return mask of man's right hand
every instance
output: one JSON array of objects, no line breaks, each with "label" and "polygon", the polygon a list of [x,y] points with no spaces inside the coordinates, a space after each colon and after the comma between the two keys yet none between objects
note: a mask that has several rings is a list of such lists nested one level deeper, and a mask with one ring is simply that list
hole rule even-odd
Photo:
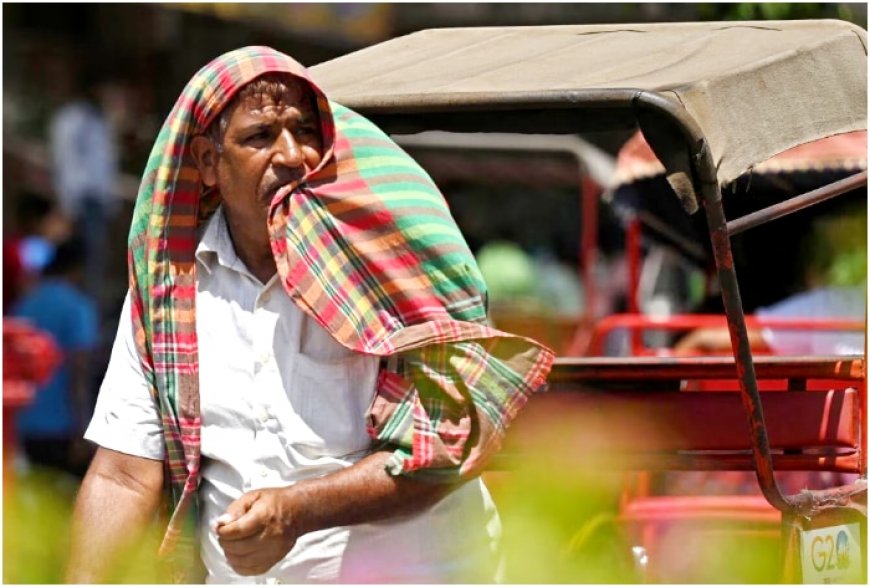
[{"label": "man's right hand", "polygon": [[294,545],[299,535],[295,528],[292,501],[292,488],[255,490],[247,493],[229,505],[225,513],[218,518],[216,532],[229,564],[238,574],[245,576],[258,575],[266,572],[287,555]]}]

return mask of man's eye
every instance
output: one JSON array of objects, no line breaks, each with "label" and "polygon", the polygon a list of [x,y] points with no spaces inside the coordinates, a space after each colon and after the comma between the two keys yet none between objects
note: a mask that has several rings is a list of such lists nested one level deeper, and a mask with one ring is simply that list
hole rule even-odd
[{"label": "man's eye", "polygon": [[247,142],[254,142],[267,139],[268,137],[268,132],[264,130],[262,131],[258,131],[252,134],[247,136],[245,140]]},{"label": "man's eye", "polygon": [[304,136],[312,135],[318,132],[318,128],[312,124],[308,126],[302,126],[297,129],[297,134]]}]

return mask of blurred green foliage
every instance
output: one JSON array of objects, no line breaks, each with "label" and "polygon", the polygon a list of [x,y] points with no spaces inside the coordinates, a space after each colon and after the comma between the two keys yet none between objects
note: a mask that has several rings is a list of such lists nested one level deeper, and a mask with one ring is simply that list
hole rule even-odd
[{"label": "blurred green foliage", "polygon": [[822,216],[814,220],[810,234],[801,242],[801,256],[807,260],[807,280],[814,286],[853,287],[865,283],[867,276],[867,205],[863,203],[843,210],[838,213]]},{"label": "blurred green foliage", "polygon": [[635,572],[630,546],[621,534],[615,521],[618,510],[621,475],[590,471],[577,467],[554,466],[553,462],[535,462],[530,460],[522,463],[517,470],[498,474],[498,479],[487,479],[502,518],[504,542],[505,568],[504,580],[508,583],[636,583],[640,579]]},{"label": "blurred green foliage", "polygon": [[848,3],[699,3],[697,7],[700,20],[773,20],[814,19],[834,18],[849,21],[866,27],[866,23],[858,22],[858,16]]},{"label": "blurred green foliage", "polygon": [[[43,469],[36,468],[16,478],[13,490],[4,494],[3,529],[3,582],[14,584],[53,584],[62,583],[68,557],[70,537],[70,525],[75,495],[78,489],[78,480],[70,476]],[[109,583],[138,583],[150,584],[166,582],[160,575],[154,556],[157,550],[157,535],[154,533],[143,538],[132,548],[110,564]]]},{"label": "blurred green foliage", "polygon": [[[632,529],[622,517],[622,495],[628,475],[594,466],[586,468],[578,461],[534,461],[530,459],[511,471],[488,475],[486,480],[501,514],[505,560],[504,583],[598,584],[675,583],[727,583],[750,584],[779,582],[782,572],[780,529],[778,523],[723,519],[721,515],[686,517],[685,511],[653,521],[640,522]],[[636,546],[647,546],[634,557],[632,549]],[[643,554],[648,555],[645,566],[639,563]]]},{"label": "blurred green foliage", "polygon": [[3,537],[3,583],[18,583],[33,584],[61,582],[69,543],[69,520],[77,484],[73,479],[67,476],[60,476],[42,471],[35,471],[17,478],[13,491],[4,495]]}]

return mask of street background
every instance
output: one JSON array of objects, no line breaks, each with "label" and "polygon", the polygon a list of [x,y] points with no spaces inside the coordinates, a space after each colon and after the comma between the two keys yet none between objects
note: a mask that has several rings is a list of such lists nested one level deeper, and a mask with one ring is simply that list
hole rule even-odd
[{"label": "street background", "polygon": [[[83,278],[78,287],[89,300],[81,303],[83,315],[93,314],[93,336],[79,343],[87,349],[84,385],[90,401],[94,400],[108,360],[126,287],[126,237],[140,176],[157,132],[187,80],[204,64],[226,51],[253,43],[271,46],[310,66],[399,35],[434,27],[573,24],[813,18],[839,18],[867,27],[867,4],[853,3],[751,4],[444,3],[418,4],[7,4],[3,4],[3,239],[33,237],[33,262],[40,271],[49,265],[38,257],[71,235],[81,237]],[[580,237],[576,229],[581,207],[569,186],[553,186],[546,197],[530,198],[501,189],[499,206],[476,197],[493,187],[466,186],[447,154],[420,154],[420,160],[438,181],[440,172],[447,177],[442,188],[475,253],[481,253],[487,243],[510,241],[512,247],[490,247],[495,275],[501,265],[554,260],[553,283],[573,287],[557,269],[577,266]],[[15,487],[4,498],[4,583],[52,583],[60,581],[66,549],[69,512],[78,479],[75,465],[66,472],[28,462],[4,435],[4,456],[12,460],[6,476],[14,475]],[[105,178],[110,187],[94,204],[99,214],[83,215],[84,204],[64,200],[57,153],[52,146],[53,121],[64,106],[85,95],[95,105],[106,137]],[[559,537],[573,535],[572,520],[590,519],[611,507],[620,480],[562,477],[548,472],[560,495],[542,505],[555,527],[530,530],[539,541],[529,555],[560,548]],[[526,564],[513,566],[513,581],[630,581],[630,573],[608,558],[615,533],[582,557],[560,566]],[[602,289],[613,292],[611,305],[595,314],[625,310],[624,282],[614,278],[625,264],[622,234],[600,231]],[[791,266],[782,265],[778,288],[748,290],[748,312],[787,294],[799,279]],[[155,579],[145,547],[122,565],[118,578],[146,582]],[[602,152],[614,158],[629,135],[583,136]],[[693,275],[679,279],[680,286],[691,290],[703,276]],[[580,292],[565,307],[575,312],[585,303]],[[604,212],[600,222],[619,225],[618,215]],[[528,508],[526,521],[541,516],[542,509]],[[504,290],[509,293],[515,282],[505,275]],[[580,485],[586,493],[582,500],[572,490]],[[10,311],[4,284],[4,316]],[[503,161],[494,174],[514,164]],[[530,548],[528,539],[514,550]],[[516,278],[528,286],[528,274]],[[78,453],[79,469],[87,453]]]}]

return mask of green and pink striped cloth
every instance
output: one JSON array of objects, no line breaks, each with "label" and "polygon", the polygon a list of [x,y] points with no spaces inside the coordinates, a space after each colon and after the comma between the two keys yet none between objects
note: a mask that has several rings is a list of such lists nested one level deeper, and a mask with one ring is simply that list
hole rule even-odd
[{"label": "green and pink striped cloth", "polygon": [[375,125],[352,111],[328,100],[309,78],[305,68],[287,56],[267,47],[248,47],[225,54],[202,68],[188,83],[163,126],[153,147],[140,187],[129,238],[129,268],[133,320],[143,368],[161,410],[165,434],[168,482],[174,507],[160,551],[181,560],[193,554],[197,488],[200,480],[200,427],[194,257],[198,227],[216,210],[221,194],[204,189],[188,148],[191,137],[203,132],[241,87],[266,72],[282,72],[308,80],[317,98],[324,148],[322,163],[297,184],[279,191],[271,205],[267,224],[280,278],[287,294],[341,344],[357,352],[396,359],[380,372],[376,397],[367,422],[374,443],[395,449],[387,471],[448,481],[476,476],[500,445],[507,426],[532,393],[544,385],[553,360],[552,351],[530,340],[501,332],[485,326],[485,286],[474,259],[436,186],[422,169]]}]

